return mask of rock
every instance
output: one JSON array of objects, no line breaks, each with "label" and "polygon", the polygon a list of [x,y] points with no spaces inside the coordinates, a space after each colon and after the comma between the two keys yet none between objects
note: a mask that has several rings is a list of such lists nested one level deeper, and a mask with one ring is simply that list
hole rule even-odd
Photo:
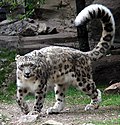
[{"label": "rock", "polygon": [[11,20],[2,20],[4,21],[0,22],[0,26],[4,25],[12,23],[11,22]]},{"label": "rock", "polygon": [[120,93],[120,82],[113,84],[105,89],[104,92],[107,93]]},{"label": "rock", "polygon": [[47,27],[45,23],[39,23],[38,34],[44,33],[42,34],[46,33]]},{"label": "rock", "polygon": [[38,114],[34,115],[25,115],[21,116],[19,120],[18,119],[17,123],[27,123],[25,124],[29,123],[34,122],[37,120],[38,116]]},{"label": "rock", "polygon": [[20,21],[8,23],[3,24],[0,28],[0,34],[5,35],[17,35],[23,31],[27,25],[28,24],[27,21],[23,20],[21,21]]},{"label": "rock", "polygon": [[39,35],[44,34],[54,34],[58,33],[56,28],[54,27],[49,27],[44,23],[38,23],[37,21],[30,19],[25,19],[27,20],[13,21],[9,21],[7,20],[1,23],[0,24],[0,34],[3,35],[8,35],[12,36],[14,35],[29,36],[35,36],[39,34]]},{"label": "rock", "polygon": [[48,27],[47,30],[47,34],[54,34],[58,33],[57,29],[53,27],[54,28]]},{"label": "rock", "polygon": [[96,124],[90,123],[85,123],[82,125],[94,125]]},{"label": "rock", "polygon": [[9,60],[2,58],[1,57],[0,61],[3,63],[7,62]]},{"label": "rock", "polygon": [[37,30],[38,29],[37,25],[31,23],[27,23],[27,25],[22,31],[20,34],[23,36],[33,36],[38,35]]},{"label": "rock", "polygon": [[64,124],[53,120],[49,120],[44,123],[41,125],[64,125]]}]

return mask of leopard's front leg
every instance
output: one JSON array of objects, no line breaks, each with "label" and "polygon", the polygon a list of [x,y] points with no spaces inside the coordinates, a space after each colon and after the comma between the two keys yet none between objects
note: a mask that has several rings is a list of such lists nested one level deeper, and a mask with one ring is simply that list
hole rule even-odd
[{"label": "leopard's front leg", "polygon": [[[47,85],[46,84],[44,85],[38,85],[38,88],[35,92],[35,99],[36,97],[34,107],[34,111],[40,113],[43,106],[44,101],[46,94],[47,89]],[[34,113],[34,112],[33,111],[33,113]]]},{"label": "leopard's front leg", "polygon": [[68,86],[64,84],[62,85],[63,84],[58,85],[56,84],[54,89],[55,93],[56,102],[55,103],[53,107],[48,108],[47,113],[48,114],[54,114],[58,113],[62,110],[63,110],[65,103],[65,91],[67,87]]},{"label": "leopard's front leg", "polygon": [[21,110],[24,114],[28,114],[29,113],[29,109],[27,104],[26,103],[25,101],[24,103],[24,97],[28,94],[28,90],[26,88],[18,87],[17,88],[17,102],[19,106],[21,109]]}]

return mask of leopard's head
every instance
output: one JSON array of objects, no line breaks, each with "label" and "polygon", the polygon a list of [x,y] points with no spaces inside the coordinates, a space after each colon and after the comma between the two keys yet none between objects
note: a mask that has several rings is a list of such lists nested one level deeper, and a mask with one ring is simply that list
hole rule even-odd
[{"label": "leopard's head", "polygon": [[21,75],[23,77],[26,79],[29,79],[35,77],[37,73],[37,67],[36,58],[33,57],[29,55],[30,56],[27,55],[23,56],[17,55],[15,59],[16,61],[17,66],[17,70]]}]

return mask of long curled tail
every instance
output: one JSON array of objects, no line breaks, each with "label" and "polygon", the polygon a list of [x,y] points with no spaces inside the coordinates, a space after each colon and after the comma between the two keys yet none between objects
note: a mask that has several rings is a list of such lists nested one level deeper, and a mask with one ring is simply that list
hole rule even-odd
[{"label": "long curled tail", "polygon": [[99,42],[96,47],[92,50],[88,52],[85,53],[93,60],[99,59],[100,58],[104,55],[106,54],[107,50],[109,50],[113,42],[115,34],[115,24],[113,16],[109,9],[102,5],[96,4],[92,4],[94,5],[91,5],[83,9],[78,15],[75,20],[75,26],[79,26],[85,24],[83,23],[87,23],[91,20],[96,19],[100,19],[100,20],[102,24],[103,32],[102,30],[102,35]]}]

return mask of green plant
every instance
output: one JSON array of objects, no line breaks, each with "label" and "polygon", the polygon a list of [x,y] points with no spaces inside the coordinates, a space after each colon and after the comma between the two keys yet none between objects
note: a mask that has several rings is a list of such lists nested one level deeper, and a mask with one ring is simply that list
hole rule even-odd
[{"label": "green plant", "polygon": [[93,121],[92,123],[96,125],[120,125],[120,118],[119,117],[115,119],[113,119],[113,118],[109,120],[97,121]]},{"label": "green plant", "polygon": [[15,83],[12,83],[12,80],[10,84],[6,83],[8,84],[7,89],[4,85],[3,87],[3,82],[4,84],[5,80],[12,71],[14,67],[11,66],[11,63],[14,62],[15,54],[16,56],[16,51],[6,50],[8,49],[4,49],[0,50],[0,101],[5,101],[5,100],[9,101],[8,100],[10,101],[12,96],[14,95],[16,87],[15,88]]},{"label": "green plant", "polygon": [[[16,87],[15,83],[8,83],[10,84],[6,87],[8,88],[4,88],[0,89],[0,102],[11,103],[15,102],[16,88]],[[12,99],[13,99],[13,100],[12,101]]]},{"label": "green plant", "polygon": [[[21,19],[30,17],[34,12],[36,8],[40,8],[43,3],[44,5],[45,1],[46,0],[4,0],[0,2],[0,7],[6,7],[7,5],[7,9],[10,14],[10,17],[8,17],[14,19],[16,15],[18,18],[19,19]],[[16,11],[18,7],[22,5],[25,9],[25,14],[21,14],[15,15],[13,17],[12,13],[14,13],[15,9]]]},{"label": "green plant", "polygon": [[6,49],[2,49],[1,51],[0,49],[0,85],[4,82],[6,75],[7,74],[11,72],[13,70],[10,66],[13,61],[14,63],[14,59],[15,57],[16,51],[11,51]]},{"label": "green plant", "polygon": [[25,16],[28,17],[29,17],[36,11],[34,10],[41,7],[41,5],[45,4],[45,0],[25,0],[25,4],[26,12]]},{"label": "green plant", "polygon": [[0,7],[7,7],[5,6],[9,7],[10,10],[9,11],[13,10],[19,5],[23,3],[21,1],[13,0],[2,0],[0,3]]}]

